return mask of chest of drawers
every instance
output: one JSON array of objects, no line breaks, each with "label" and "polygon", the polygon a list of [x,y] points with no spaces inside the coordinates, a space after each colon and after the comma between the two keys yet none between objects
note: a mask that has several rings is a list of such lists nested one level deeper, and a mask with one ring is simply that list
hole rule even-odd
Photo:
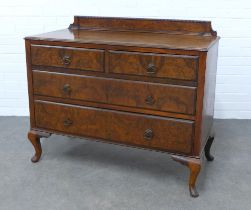
[{"label": "chest of drawers", "polygon": [[217,64],[218,38],[216,32],[212,30],[210,22],[196,21],[144,19],[118,18],[85,17],[76,16],[73,23],[67,29],[25,38],[27,64],[30,114],[30,130],[27,136],[35,149],[35,155],[31,158],[34,163],[40,159],[42,151],[40,141],[40,137],[48,137],[53,133],[87,138],[91,140],[97,140],[165,152],[170,154],[173,159],[185,165],[190,169],[189,184],[190,195],[194,197],[198,196],[195,185],[196,179],[200,171],[204,153],[208,161],[214,160],[209,151],[214,138],[211,130],[213,118],[216,72]]}]

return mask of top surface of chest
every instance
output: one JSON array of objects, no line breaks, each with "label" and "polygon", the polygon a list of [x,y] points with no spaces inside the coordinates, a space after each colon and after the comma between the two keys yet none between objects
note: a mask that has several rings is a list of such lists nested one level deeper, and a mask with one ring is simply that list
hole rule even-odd
[{"label": "top surface of chest", "polygon": [[68,29],[60,30],[39,35],[27,37],[27,39],[35,40],[56,41],[82,43],[91,44],[127,46],[146,47],[184,50],[207,51],[218,39],[216,32],[212,30],[210,22],[202,21],[191,21],[173,20],[143,19],[121,18],[108,18],[86,17],[81,17],[78,16],[74,18],[74,23],[70,25]]}]

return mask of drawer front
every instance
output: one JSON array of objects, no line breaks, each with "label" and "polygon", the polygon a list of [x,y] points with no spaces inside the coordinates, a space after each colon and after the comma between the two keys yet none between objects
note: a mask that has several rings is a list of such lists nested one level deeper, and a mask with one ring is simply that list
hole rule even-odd
[{"label": "drawer front", "polygon": [[104,51],[102,50],[90,49],[86,49],[66,47],[43,46],[41,45],[32,45],[31,48],[31,61],[33,65],[60,67],[76,69],[94,71],[103,71],[104,63]]},{"label": "drawer front", "polygon": [[83,100],[102,103],[125,106],[150,109],[164,111],[188,114],[194,115],[195,111],[195,107],[196,87],[188,87],[172,85],[161,84],[114,79],[93,77],[55,73],[51,73],[39,71],[33,71],[33,81],[34,93],[38,95]]},{"label": "drawer front", "polygon": [[180,152],[188,154],[191,152],[191,148],[193,136],[193,121],[177,120],[168,118],[164,118],[131,113],[84,107],[67,105],[49,102],[35,101],[35,113],[36,127],[62,132],[69,134],[77,135],[95,138],[100,138],[105,140],[128,144],[168,151]]},{"label": "drawer front", "polygon": [[139,75],[152,77],[165,78],[196,81],[197,80],[198,56],[172,55],[165,54],[143,53],[127,52],[115,51],[109,51],[109,72],[118,74]]}]

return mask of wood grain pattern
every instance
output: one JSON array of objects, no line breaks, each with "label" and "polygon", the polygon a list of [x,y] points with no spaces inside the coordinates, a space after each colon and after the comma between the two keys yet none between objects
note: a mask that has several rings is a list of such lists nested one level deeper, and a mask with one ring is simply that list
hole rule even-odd
[{"label": "wood grain pattern", "polygon": [[91,49],[73,48],[69,47],[51,46],[36,45],[32,45],[31,48],[31,60],[33,65],[51,66],[78,69],[94,71],[103,71],[104,63],[104,52],[103,50]]},{"label": "wood grain pattern", "polygon": [[[191,56],[163,54],[143,53],[130,52],[114,51],[109,51],[109,72],[120,74],[127,74],[148,76],[151,77],[168,78],[184,80],[197,80],[197,69],[198,61],[197,63],[198,57],[196,56]],[[151,68],[151,64],[155,68],[153,72],[149,71],[149,65]]]},{"label": "wood grain pattern", "polygon": [[193,35],[181,34],[155,33],[143,33],[135,31],[104,31],[82,30],[74,30],[66,29],[53,32],[30,37],[26,37],[26,39],[34,41],[46,41],[55,42],[60,41],[63,45],[75,43],[82,44],[92,44],[99,45],[98,49],[107,46],[113,46],[115,45],[117,49],[122,46],[131,47],[145,47],[161,49],[184,50],[203,51],[207,51],[219,38],[212,36],[205,36]]},{"label": "wood grain pattern", "polygon": [[189,187],[190,195],[193,197],[198,197],[199,195],[199,194],[196,188],[196,181],[200,171],[201,167],[201,161],[200,159],[185,157],[174,155],[172,155],[172,159],[188,167],[190,171],[189,182]]},{"label": "wood grain pattern", "polygon": [[36,151],[33,161],[38,161],[41,155],[40,132],[76,136],[113,143],[144,148],[172,153],[174,159],[190,168],[189,189],[192,197],[198,196],[195,183],[200,170],[204,150],[207,159],[212,160],[210,153],[212,127],[218,44],[219,38],[216,33],[211,27],[211,22],[205,21],[166,20],[122,18],[86,17],[76,16],[69,28],[26,38],[26,51],[31,129],[29,133],[29,138]]},{"label": "wood grain pattern", "polygon": [[145,76],[133,75],[117,74],[109,73],[108,71],[102,72],[90,71],[86,71],[75,69],[64,68],[48,66],[33,66],[33,70],[45,71],[50,72],[63,73],[68,74],[79,75],[90,76],[94,76],[100,78],[110,78],[127,80],[134,81],[140,81],[154,83],[168,84],[173,85],[193,87],[197,87],[197,81],[179,80],[167,78],[161,78]]},{"label": "wood grain pattern", "polygon": [[206,63],[205,81],[204,88],[203,106],[201,122],[201,144],[200,149],[202,153],[204,148],[207,142],[209,136],[211,136],[214,132],[212,129],[213,126],[214,110],[215,93],[216,81],[217,60],[218,55],[218,43],[211,48],[207,54]]},{"label": "wood grain pattern", "polygon": [[34,101],[33,96],[34,98],[33,89],[33,85],[32,87],[33,82],[32,73],[32,66],[30,61],[31,57],[31,46],[29,41],[27,40],[25,40],[25,44],[26,60],[27,74],[28,88],[29,104],[30,122],[30,128],[35,127],[35,120],[34,113],[35,115],[34,105]]},{"label": "wood grain pattern", "polygon": [[74,23],[70,25],[70,29],[92,29],[119,30],[147,31],[152,32],[164,32],[169,33],[171,32],[176,33],[180,32],[181,33],[189,33],[198,34],[203,35],[201,34],[207,35],[206,34],[215,36],[218,34],[212,29],[210,21],[187,20],[155,19],[139,18],[105,17],[101,17],[79,16],[74,16]]},{"label": "wood grain pattern", "polygon": [[52,134],[45,132],[40,132],[32,130],[31,129],[28,133],[28,138],[32,145],[33,145],[35,152],[35,153],[31,159],[32,162],[35,163],[39,161],[42,154],[42,149],[40,139],[40,138],[44,137],[47,138]]},{"label": "wood grain pattern", "polygon": [[180,113],[166,112],[150,109],[132,107],[120,106],[119,105],[107,104],[95,102],[81,100],[77,100],[66,98],[59,98],[47,96],[38,95],[34,95],[34,100],[49,101],[59,103],[63,103],[68,104],[85,106],[92,107],[107,109],[119,111],[123,111],[133,113],[137,113],[153,115],[164,117],[175,118],[179,119],[192,120],[194,121],[196,115],[189,115]]},{"label": "wood grain pattern", "polygon": [[124,80],[99,78],[95,77],[65,74],[53,73],[37,71],[33,71],[33,82],[34,92],[36,95],[40,95],[81,100],[110,104],[133,107],[142,108],[181,113],[194,115],[195,111],[195,102],[196,88],[180,86],[155,84],[154,83],[136,82]]},{"label": "wood grain pattern", "polygon": [[[169,151],[175,151],[187,154],[189,154],[191,150],[191,144],[193,137],[193,121],[177,120],[169,118],[165,118],[136,114],[87,107],[82,107],[49,102],[35,101],[36,117],[36,124],[38,128],[42,128],[52,130],[64,132],[70,134],[75,134],[83,136],[99,138],[122,143],[135,145]],[[153,132],[153,137],[149,140],[144,138],[144,133],[147,129],[151,129]]]}]

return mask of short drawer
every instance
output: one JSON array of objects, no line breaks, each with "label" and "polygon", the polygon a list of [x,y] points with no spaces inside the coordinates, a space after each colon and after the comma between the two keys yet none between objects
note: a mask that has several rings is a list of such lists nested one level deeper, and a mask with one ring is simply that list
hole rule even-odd
[{"label": "short drawer", "polygon": [[109,51],[109,72],[119,74],[138,75],[151,77],[164,78],[176,79],[181,80],[188,80],[195,81],[197,80],[198,58],[197,56],[179,55],[162,54],[146,53],[127,52],[119,51]]},{"label": "short drawer", "polygon": [[179,152],[189,154],[191,151],[193,136],[193,128],[194,124],[192,121],[182,120],[177,120],[169,118],[150,116],[139,114],[135,114],[124,112],[101,109],[69,105],[40,101],[35,101],[35,115],[36,127],[70,134],[102,139],[127,144],[150,148],[169,151]]},{"label": "short drawer", "polygon": [[190,87],[152,83],[106,78],[65,74],[59,73],[52,73],[40,71],[33,71],[33,80],[34,94],[55,97],[89,101],[131,107],[151,109],[155,110],[179,113],[194,115],[195,113],[195,109],[196,87]]},{"label": "short drawer", "polygon": [[104,63],[104,50],[89,49],[77,48],[67,47],[51,46],[35,45],[31,45],[31,59],[32,65],[60,67],[76,69],[94,71],[103,71]]}]

